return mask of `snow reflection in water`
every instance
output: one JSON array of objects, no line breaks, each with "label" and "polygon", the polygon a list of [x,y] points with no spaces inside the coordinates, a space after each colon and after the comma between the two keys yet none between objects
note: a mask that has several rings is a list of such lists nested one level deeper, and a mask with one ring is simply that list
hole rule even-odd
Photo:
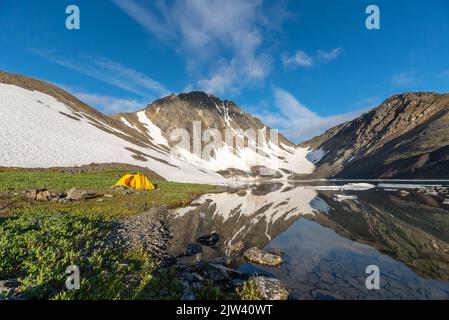
[{"label": "snow reflection in water", "polygon": [[[242,240],[246,249],[255,246],[260,248],[279,249],[285,253],[283,266],[276,268],[262,267],[247,262],[239,255],[232,257],[232,263],[244,272],[274,275],[284,281],[292,291],[293,298],[307,299],[356,298],[360,299],[415,298],[449,298],[449,208],[429,195],[415,193],[405,199],[399,193],[367,188],[347,188],[274,183],[255,186],[241,192],[211,194],[205,195],[188,207],[179,209],[170,218],[174,236],[170,249],[173,253],[182,253],[186,244],[194,241],[198,236],[215,232],[220,235],[220,241],[215,248],[204,248],[201,259],[209,260],[230,254],[226,247]],[[365,289],[366,267],[373,264],[379,266],[382,272],[381,289],[372,291]],[[337,193],[355,197],[343,200],[332,197]]]}]

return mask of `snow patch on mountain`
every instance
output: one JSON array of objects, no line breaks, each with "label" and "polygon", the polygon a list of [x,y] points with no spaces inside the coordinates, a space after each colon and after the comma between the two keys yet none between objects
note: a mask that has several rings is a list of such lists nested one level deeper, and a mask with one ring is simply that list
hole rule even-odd
[{"label": "snow patch on mountain", "polygon": [[[101,130],[86,119],[91,116],[85,115],[81,117],[70,108],[49,95],[8,84],[0,84],[0,155],[0,166],[25,167],[75,166],[92,163],[98,163],[119,162],[145,166],[171,181],[209,183],[226,183],[225,179],[217,174],[206,170],[193,164],[174,159],[171,155],[163,153],[149,147],[145,148],[138,146],[115,135]],[[133,153],[125,148],[129,148],[163,161],[156,161],[151,158],[146,162],[139,161],[133,158]]]},{"label": "snow patch on mountain", "polygon": [[162,131],[148,118],[144,110],[139,112],[138,111],[137,116],[139,121],[143,126],[147,128],[147,132],[150,137],[153,141],[153,142],[157,144],[162,145],[169,147],[168,141],[167,140],[163,135]]}]

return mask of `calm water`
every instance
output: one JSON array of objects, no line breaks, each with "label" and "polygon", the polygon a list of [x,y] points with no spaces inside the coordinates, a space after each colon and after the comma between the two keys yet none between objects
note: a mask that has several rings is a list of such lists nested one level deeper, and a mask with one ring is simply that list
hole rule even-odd
[{"label": "calm water", "polygon": [[[232,256],[233,266],[243,272],[271,275],[281,279],[291,290],[292,299],[449,299],[449,205],[443,204],[444,199],[449,195],[417,193],[410,184],[449,185],[445,183],[432,181],[404,182],[399,186],[386,182],[367,182],[380,187],[368,190],[338,190],[338,186],[349,183],[345,182],[322,182],[287,184],[275,183],[253,186],[242,192],[204,195],[190,207],[180,209],[170,217],[174,236],[170,249],[174,253],[183,252],[187,243],[193,242],[197,237],[214,231],[220,235],[220,241],[215,248],[205,248],[199,259],[209,260],[229,255],[228,245],[243,241],[245,249],[256,246],[268,250],[282,250],[284,263],[279,267],[265,267],[250,263],[239,255]],[[365,286],[367,265],[376,265],[381,269],[380,290],[368,290]],[[410,194],[402,197],[399,190],[408,190]],[[347,199],[335,198],[336,195],[352,196]]]}]

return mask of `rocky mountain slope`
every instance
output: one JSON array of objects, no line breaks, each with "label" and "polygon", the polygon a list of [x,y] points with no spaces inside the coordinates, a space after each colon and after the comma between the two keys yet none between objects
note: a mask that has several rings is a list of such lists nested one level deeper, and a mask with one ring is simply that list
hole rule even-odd
[{"label": "rocky mountain slope", "polygon": [[[179,144],[179,139],[173,135],[182,130],[188,135],[187,144],[181,146],[180,155],[188,161],[193,162],[207,169],[218,172],[226,176],[241,175],[280,177],[294,172],[311,173],[315,167],[306,157],[308,149],[297,147],[278,132],[273,132],[258,119],[243,111],[232,101],[224,101],[203,92],[191,92],[177,95],[173,94],[169,96],[158,100],[138,112],[115,115],[113,117],[158,143],[171,148]],[[155,136],[151,137],[149,132],[154,128],[159,133]],[[202,137],[197,135],[202,131]]]},{"label": "rocky mountain slope", "polygon": [[377,178],[438,179],[449,178],[449,94],[440,94],[425,92],[399,94],[388,99],[378,107],[352,121],[344,123],[329,130],[322,135],[301,144],[300,146],[314,149],[316,169],[313,174],[317,177],[360,178]]},{"label": "rocky mountain slope", "polygon": [[[310,174],[315,167],[306,157],[309,150],[296,146],[280,135],[278,141],[272,141],[268,128],[256,118],[242,112],[238,106],[229,101],[222,101],[215,97],[199,92],[168,96],[157,101],[138,112],[108,117],[56,86],[35,79],[0,71],[0,166],[13,167],[42,167],[77,166],[92,163],[124,163],[146,167],[169,181],[223,183],[235,176],[253,177],[266,175],[278,178],[286,177],[292,173]],[[232,141],[210,145],[211,137],[205,136],[204,129],[214,129],[224,137],[231,132]],[[180,146],[169,137],[175,129],[183,129],[191,136],[186,146]],[[200,133],[199,145],[195,147],[193,136]],[[256,135],[245,135],[246,129],[252,129]],[[194,123],[201,124],[201,130],[194,131]],[[205,149],[210,157],[204,157]],[[238,144],[239,138],[244,144]]]}]

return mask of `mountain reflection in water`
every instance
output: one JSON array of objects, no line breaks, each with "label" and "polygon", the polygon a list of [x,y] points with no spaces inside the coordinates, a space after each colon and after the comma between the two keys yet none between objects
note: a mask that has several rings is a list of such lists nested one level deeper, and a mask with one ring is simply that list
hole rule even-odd
[{"label": "mountain reflection in water", "polygon": [[[226,248],[242,240],[245,248],[255,247],[282,251],[284,263],[278,268],[264,267],[247,262],[241,255],[231,255],[233,266],[244,272],[273,275],[285,282],[291,291],[291,297],[301,299],[402,299],[406,298],[449,299],[449,206],[442,203],[440,198],[411,190],[409,195],[402,197],[398,190],[375,188],[368,190],[328,190],[324,187],[311,184],[298,184],[266,183],[251,187],[244,191],[204,195],[190,206],[176,210],[169,218],[173,236],[169,250],[174,254],[182,253],[188,243],[194,242],[197,237],[216,231],[221,237],[215,248],[204,247],[200,259],[210,260],[231,254]],[[381,272],[381,290],[368,290],[365,286],[366,275],[365,270],[368,265],[378,265]],[[353,199],[335,198],[336,194],[357,196]]]}]

